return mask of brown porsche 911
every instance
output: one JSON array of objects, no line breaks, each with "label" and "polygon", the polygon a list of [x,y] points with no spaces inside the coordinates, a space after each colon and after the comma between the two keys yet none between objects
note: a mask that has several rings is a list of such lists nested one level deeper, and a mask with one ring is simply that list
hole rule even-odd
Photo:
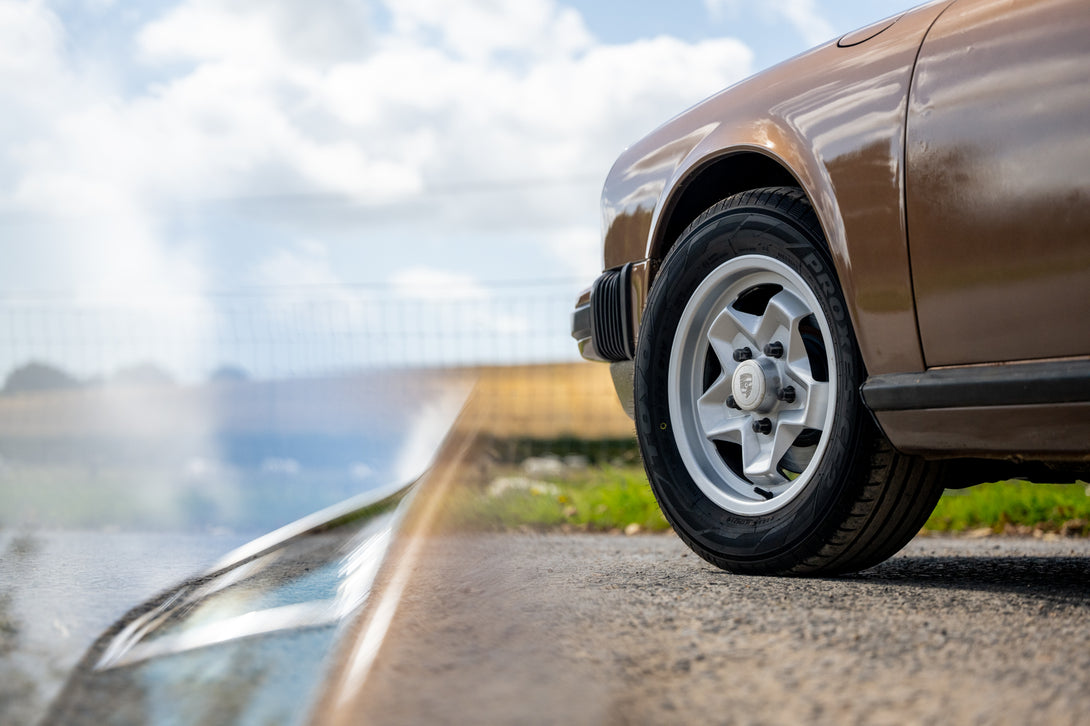
[{"label": "brown porsche 911", "polygon": [[871,566],[899,550],[925,522],[943,489],[1014,476],[1056,481],[1090,477],[1090,8],[1084,0],[940,0],[850,33],[738,84],[686,111],[626,150],[614,165],[603,190],[604,272],[580,298],[573,316],[573,333],[585,358],[611,362],[618,394],[633,417],[651,486],[674,530],[702,557],[726,569],[746,573],[837,574]]}]

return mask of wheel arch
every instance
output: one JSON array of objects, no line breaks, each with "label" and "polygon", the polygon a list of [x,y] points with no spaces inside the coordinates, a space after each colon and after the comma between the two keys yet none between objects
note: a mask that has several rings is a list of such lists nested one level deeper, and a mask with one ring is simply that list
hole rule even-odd
[{"label": "wheel arch", "polygon": [[[662,261],[690,223],[715,202],[738,193],[769,187],[793,187],[801,189],[813,208],[821,228],[823,244],[833,263],[833,270],[848,301],[849,313],[868,368],[872,373],[921,370],[923,365],[907,268],[907,243],[899,204],[887,204],[881,211],[880,230],[872,222],[847,224],[846,216],[859,219],[854,207],[869,193],[865,186],[851,181],[858,163],[826,159],[813,140],[799,134],[796,128],[766,119],[755,125],[725,123],[705,138],[673,171],[649,216],[645,251],[651,267],[648,285],[653,284],[656,264]],[[894,150],[879,149],[879,161],[887,167],[900,165]],[[900,199],[901,181],[899,177],[886,184],[880,193]],[[896,299],[892,306],[885,302],[891,291]],[[875,272],[895,278],[876,280]],[[888,313],[896,312],[896,323]]]},{"label": "wheel arch", "polygon": [[738,193],[766,187],[796,187],[802,189],[813,205],[813,198],[794,172],[782,160],[753,149],[728,150],[693,170],[688,176],[674,186],[674,192],[662,206],[657,223],[651,233],[650,253],[652,258],[662,260],[691,222],[712,205],[725,198]]}]

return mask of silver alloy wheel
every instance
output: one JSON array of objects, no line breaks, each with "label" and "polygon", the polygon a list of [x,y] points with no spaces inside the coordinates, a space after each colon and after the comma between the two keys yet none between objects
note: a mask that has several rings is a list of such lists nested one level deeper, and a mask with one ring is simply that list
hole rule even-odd
[{"label": "silver alloy wheel", "polygon": [[720,265],[701,282],[685,306],[673,339],[668,374],[670,419],[681,458],[697,486],[715,505],[734,514],[761,515],[780,509],[807,486],[827,447],[836,401],[836,369],[829,325],[818,299],[798,273],[780,261],[761,255],[742,255]]}]

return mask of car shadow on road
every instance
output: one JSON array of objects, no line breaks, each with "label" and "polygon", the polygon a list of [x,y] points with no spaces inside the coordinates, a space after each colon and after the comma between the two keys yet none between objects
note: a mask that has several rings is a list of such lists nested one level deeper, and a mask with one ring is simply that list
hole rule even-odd
[{"label": "car shadow on road", "polygon": [[1045,555],[1015,556],[902,555],[846,579],[859,582],[883,583],[955,590],[975,590],[1013,593],[1053,600],[1085,601],[1090,604],[1090,557]]}]

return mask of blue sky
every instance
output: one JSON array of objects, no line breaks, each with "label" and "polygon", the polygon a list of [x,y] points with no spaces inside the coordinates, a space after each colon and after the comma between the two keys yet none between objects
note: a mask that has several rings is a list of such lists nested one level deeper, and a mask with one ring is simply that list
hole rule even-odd
[{"label": "blue sky", "polygon": [[[489,282],[545,279],[589,283],[600,270],[598,194],[607,169],[621,149],[665,119],[723,87],[820,42],[905,8],[901,3],[794,0],[761,4],[730,0],[563,2],[556,0],[322,0],[158,0],[136,4],[102,0],[0,0],[0,191],[0,222],[4,227],[5,263],[0,269],[0,295],[48,294],[83,302],[111,298],[139,310],[150,297],[204,298],[214,292],[307,287],[362,306],[358,285],[392,285],[400,291],[447,286],[486,296]],[[175,324],[180,337],[212,326],[218,314],[211,301]],[[132,325],[160,326],[161,316],[152,317]]]}]

